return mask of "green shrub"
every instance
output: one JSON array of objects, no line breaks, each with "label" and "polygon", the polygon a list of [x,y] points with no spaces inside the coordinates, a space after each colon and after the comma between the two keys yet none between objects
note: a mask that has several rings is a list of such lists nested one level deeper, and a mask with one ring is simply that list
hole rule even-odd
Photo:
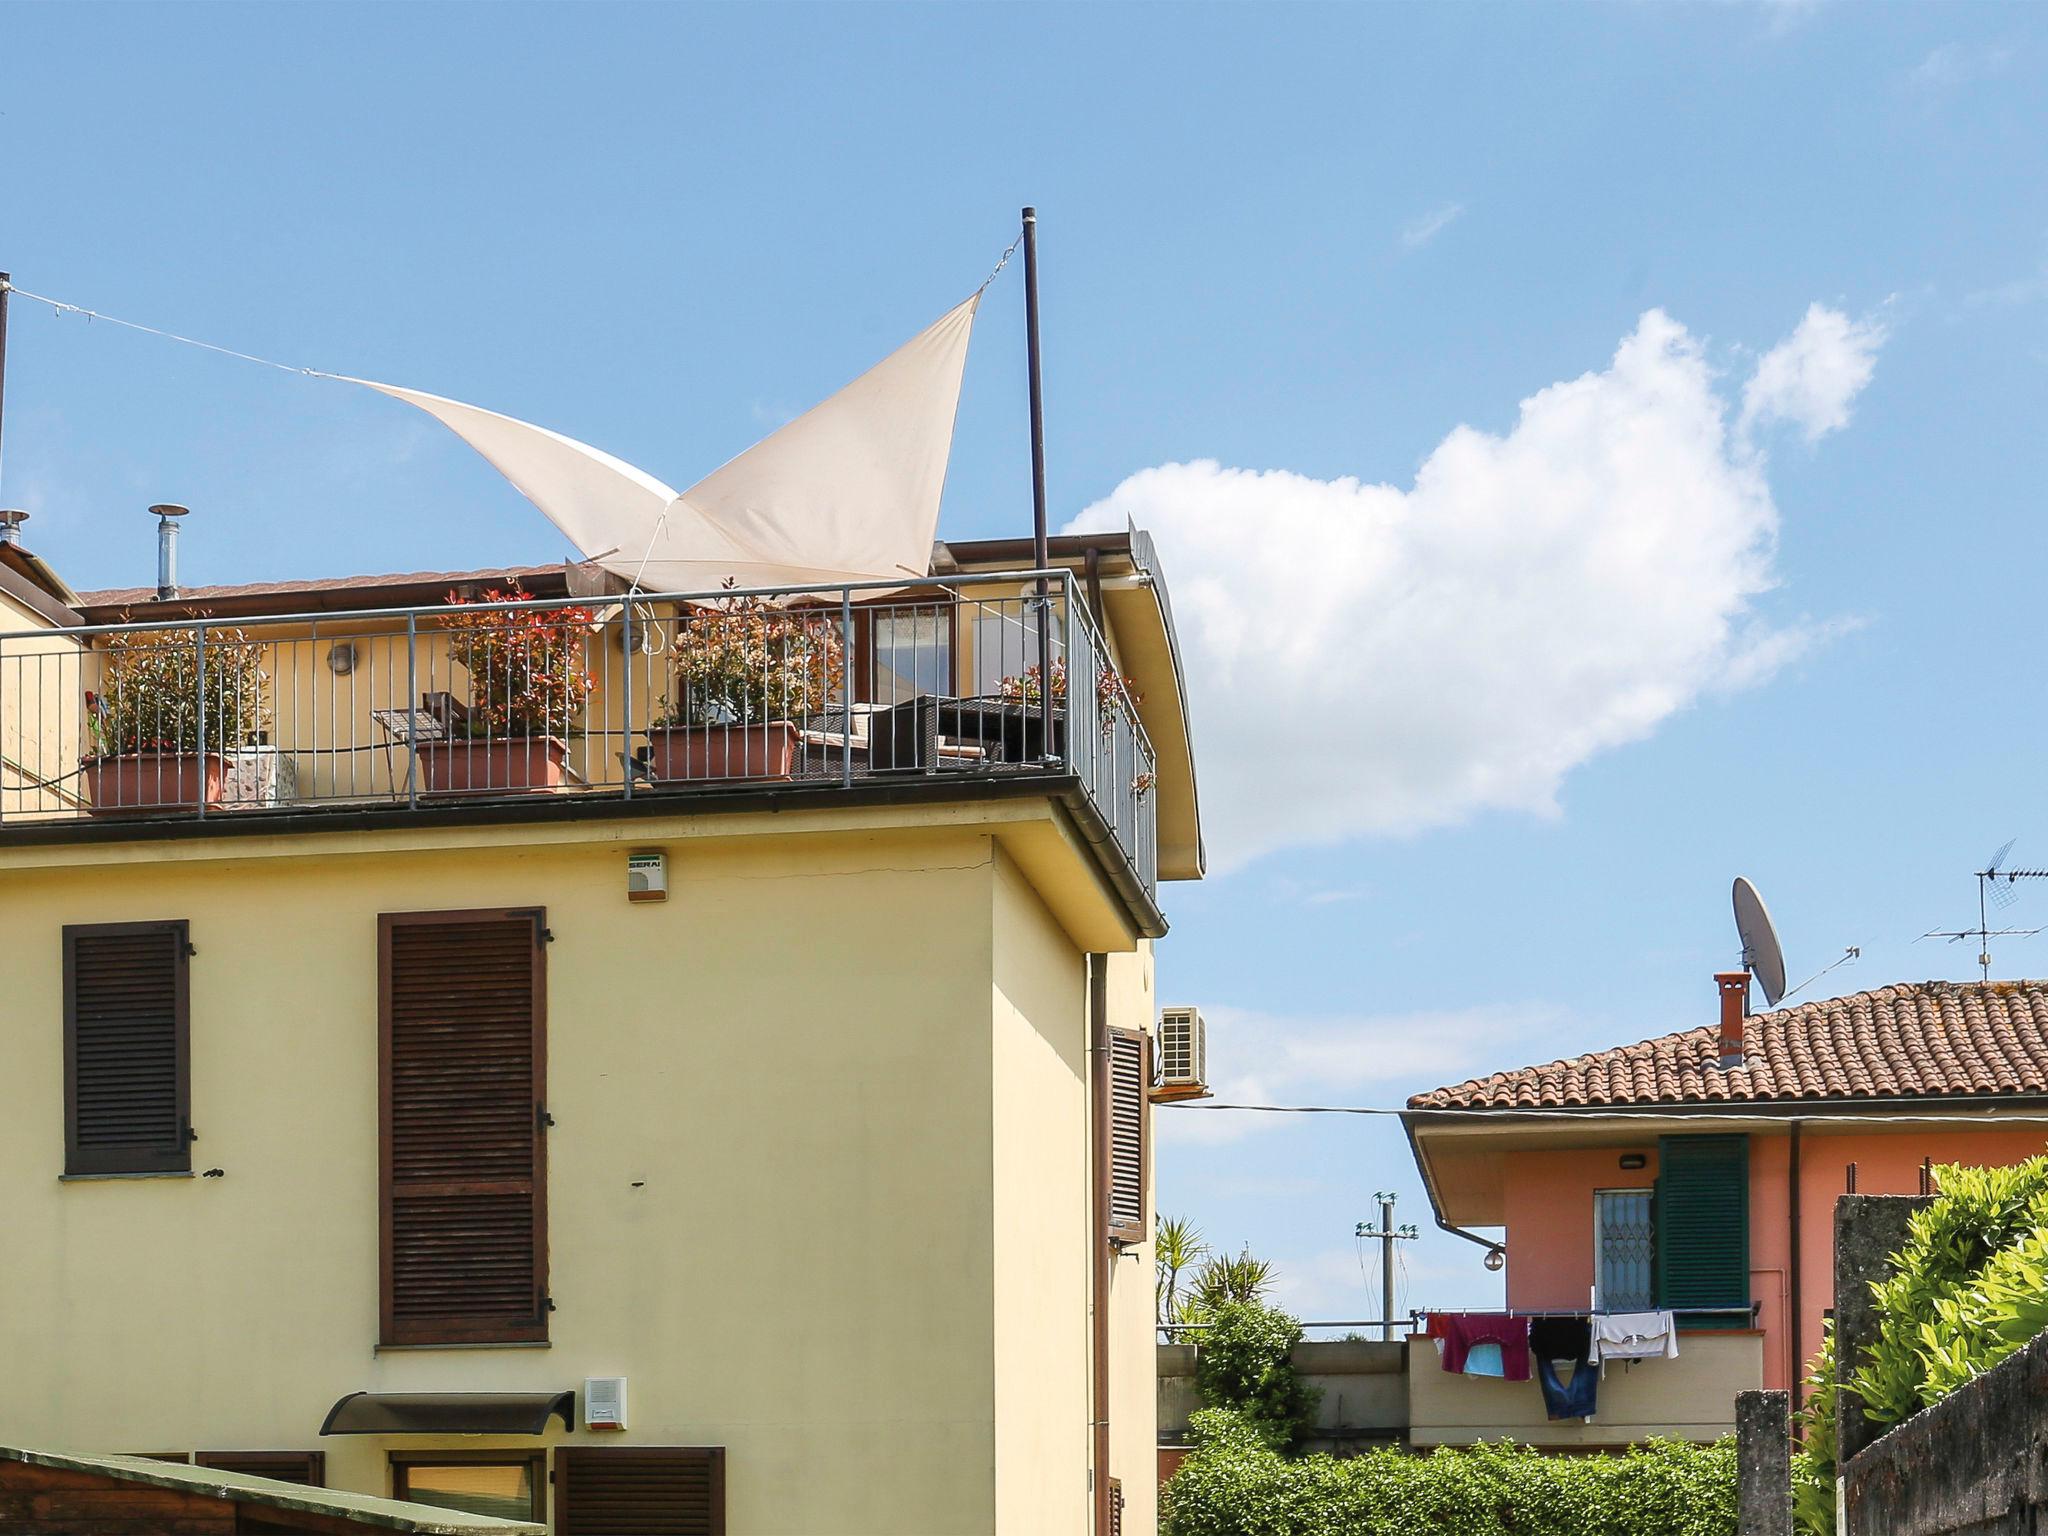
[{"label": "green shrub", "polygon": [[1792,1484],[1795,1524],[1810,1536],[1831,1536],[1835,1528],[1836,1496],[1836,1432],[1838,1395],[1833,1321],[1824,1325],[1822,1346],[1806,1378],[1806,1397],[1797,1417],[1800,1438],[1792,1452]]},{"label": "green shrub", "polygon": [[1199,1336],[1195,1378],[1198,1395],[1209,1408],[1234,1411],[1274,1449],[1285,1449],[1315,1411],[1321,1394],[1300,1380],[1291,1362],[1292,1349],[1303,1338],[1300,1323],[1288,1314],[1251,1300],[1220,1303],[1206,1313],[1210,1324]]},{"label": "green shrub", "polygon": [[1939,1199],[1912,1216],[1905,1245],[1892,1259],[1893,1273],[1872,1288],[1880,1323],[1879,1338],[1849,1380],[1872,1421],[1896,1424],[1994,1365],[2048,1325],[2048,1310],[2026,1284],[2029,1276],[2040,1276],[2048,1253],[2048,1156],[2008,1167],[1980,1168],[1945,1166],[1938,1170]]},{"label": "green shrub", "polygon": [[1420,1457],[1392,1447],[1343,1460],[1319,1453],[1289,1460],[1273,1449],[1260,1427],[1229,1411],[1210,1409],[1193,1415],[1191,1453],[1162,1492],[1161,1536],[1568,1536],[1734,1536],[1736,1460],[1732,1439],[1706,1445],[1656,1440],[1619,1455],[1553,1456],[1503,1444],[1439,1450]]},{"label": "green shrub", "polygon": [[[1897,1424],[1998,1363],[2048,1327],[2048,1157],[2035,1157],[2015,1166],[1983,1168],[1948,1165],[1937,1169],[1938,1199],[1912,1216],[1903,1248],[1890,1257],[1890,1274],[1872,1285],[1879,1334],[1845,1385],[1861,1399],[1867,1417],[1881,1425]],[[1831,1328],[1808,1378],[1809,1397],[1800,1415],[1803,1443],[1794,1458],[1795,1511],[1801,1531],[1810,1536],[1831,1536],[1835,1529],[1836,1424],[1835,1345]]]}]

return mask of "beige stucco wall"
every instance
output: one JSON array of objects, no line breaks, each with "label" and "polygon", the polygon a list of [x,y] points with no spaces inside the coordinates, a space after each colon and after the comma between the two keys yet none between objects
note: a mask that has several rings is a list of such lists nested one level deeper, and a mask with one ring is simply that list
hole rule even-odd
[{"label": "beige stucco wall", "polygon": [[1609,1363],[1598,1387],[1597,1413],[1592,1421],[1548,1421],[1538,1383],[1469,1377],[1443,1371],[1433,1342],[1419,1335],[1410,1337],[1408,1369],[1410,1440],[1415,1446],[1458,1445],[1501,1438],[1544,1447],[1591,1449],[1629,1445],[1654,1436],[1704,1442],[1732,1432],[1735,1395],[1762,1387],[1764,1338],[1758,1331],[1682,1331],[1678,1358]]},{"label": "beige stucco wall", "polygon": [[[1085,1531],[1086,1335],[1082,957],[987,832],[677,840],[671,846],[669,902],[628,904],[618,827],[594,825],[589,838],[392,852],[388,840],[314,841],[287,856],[174,858],[72,868],[46,850],[0,871],[0,929],[9,936],[0,1079],[0,1439],[86,1451],[325,1448],[334,1485],[384,1492],[387,1449],[431,1449],[433,1440],[318,1439],[320,1417],[346,1391],[562,1389],[597,1374],[629,1377],[633,1442],[726,1445],[730,1530],[740,1532]],[[375,920],[380,911],[544,904],[549,924],[551,1347],[377,1351]],[[180,918],[191,921],[194,1165],[221,1177],[63,1182],[60,930],[65,923]],[[1149,1260],[1119,1267],[1117,1370],[1143,1404],[1118,1415],[1119,1476],[1150,1509]]]},{"label": "beige stucco wall", "polygon": [[80,788],[75,777],[82,739],[83,684],[80,680],[77,641],[51,629],[47,620],[5,594],[0,594],[0,632],[12,637],[0,642],[0,821],[70,814]]}]

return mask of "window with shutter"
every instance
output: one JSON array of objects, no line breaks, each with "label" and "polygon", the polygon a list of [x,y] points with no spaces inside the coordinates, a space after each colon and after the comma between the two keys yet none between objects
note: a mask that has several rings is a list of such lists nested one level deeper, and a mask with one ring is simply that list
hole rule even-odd
[{"label": "window with shutter", "polygon": [[541,1341],[547,1337],[544,1109],[545,1057],[544,913],[529,910],[384,915],[380,920],[382,1339],[385,1344]]},{"label": "window with shutter", "polygon": [[1145,1221],[1145,1138],[1147,1097],[1150,1075],[1150,1040],[1144,1033],[1112,1029],[1109,1036],[1110,1156],[1108,1235],[1115,1242],[1137,1244],[1147,1236]]},{"label": "window with shutter", "polygon": [[725,1529],[723,1448],[631,1447],[558,1448],[555,1461],[555,1529],[559,1536],[723,1536]]},{"label": "window with shutter", "polygon": [[313,1487],[324,1487],[324,1451],[260,1451],[256,1452],[198,1452],[192,1458],[194,1465]]},{"label": "window with shutter", "polygon": [[1749,1297],[1748,1139],[1742,1135],[1670,1136],[1660,1139],[1655,1220],[1657,1305],[1680,1314],[1696,1309],[1718,1310],[1680,1320],[1693,1327],[1745,1327]]},{"label": "window with shutter", "polygon": [[189,1028],[187,923],[179,922],[69,926],[63,930],[66,1174],[189,1172]]}]

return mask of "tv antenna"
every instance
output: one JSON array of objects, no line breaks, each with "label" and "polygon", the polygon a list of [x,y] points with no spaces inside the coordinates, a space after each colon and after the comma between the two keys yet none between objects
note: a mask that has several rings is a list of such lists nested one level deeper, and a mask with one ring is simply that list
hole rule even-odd
[{"label": "tv antenna", "polygon": [[1735,921],[1742,946],[1743,969],[1760,985],[1768,1006],[1776,1006],[1786,994],[1786,971],[1782,947],[1773,923],[1759,893],[1747,878],[1737,877],[1733,883],[1732,900]]},{"label": "tv antenna", "polygon": [[1933,930],[1921,935],[1921,939],[1941,937],[1953,943],[1966,938],[1977,938],[1980,945],[1978,959],[1983,979],[1989,981],[1992,961],[1988,940],[1993,937],[2033,937],[2044,931],[2043,927],[1990,930],[1988,926],[1988,911],[1993,907],[2006,911],[2018,899],[2017,882],[2024,879],[2048,879],[2048,869],[2012,868],[2005,864],[2016,842],[2011,838],[1993,854],[1984,868],[1974,873],[1979,893],[1979,924],[1976,929],[1956,930]]}]

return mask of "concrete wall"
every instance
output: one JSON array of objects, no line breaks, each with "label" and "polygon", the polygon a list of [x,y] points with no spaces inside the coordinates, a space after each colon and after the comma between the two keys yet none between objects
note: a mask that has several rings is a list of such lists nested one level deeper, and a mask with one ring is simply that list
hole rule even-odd
[{"label": "concrete wall", "polygon": [[2032,1536],[2048,1528],[2048,1471],[2039,1448],[2048,1437],[2048,1336],[2043,1336],[1992,1369],[1882,1436],[1855,1456],[1844,1469],[1844,1536]]},{"label": "concrete wall", "polygon": [[[1081,954],[988,835],[686,838],[681,819],[628,829],[605,824],[408,853],[390,836],[250,840],[147,850],[0,850],[0,930],[8,934],[0,1105],[0,1440],[84,1451],[325,1448],[333,1486],[387,1493],[386,1450],[436,1448],[429,1439],[317,1438],[326,1408],[350,1391],[559,1389],[612,1373],[630,1378],[632,1429],[602,1443],[724,1444],[733,1532],[1085,1531],[1085,1118]],[[376,914],[497,905],[547,907],[549,927],[551,1343],[543,1348],[377,1349]],[[71,922],[190,919],[195,1167],[221,1176],[62,1182],[61,927]],[[1144,1405],[1118,1428],[1119,1473],[1134,1495],[1151,1484],[1149,1259],[1120,1272],[1118,1360],[1147,1357]],[[670,846],[670,900],[634,906],[624,896],[624,847]]]},{"label": "concrete wall", "polygon": [[[1349,1340],[1318,1340],[1299,1343],[1291,1358],[1297,1372],[1322,1394],[1315,1419],[1304,1438],[1310,1448],[1341,1453],[1401,1438],[1408,1426],[1407,1348],[1400,1342]],[[1161,1445],[1184,1445],[1190,1416],[1202,1406],[1195,1386],[1196,1344],[1156,1345],[1158,1434]]]},{"label": "concrete wall", "polygon": [[1655,1435],[1704,1442],[1733,1431],[1735,1395],[1761,1386],[1764,1340],[1758,1331],[1682,1332],[1678,1359],[1611,1363],[1599,1385],[1597,1416],[1591,1422],[1547,1420],[1538,1384],[1468,1377],[1443,1371],[1432,1341],[1419,1335],[1410,1338],[1408,1371],[1411,1441],[1419,1447],[1505,1438],[1542,1447],[1585,1449],[1620,1447]]}]

